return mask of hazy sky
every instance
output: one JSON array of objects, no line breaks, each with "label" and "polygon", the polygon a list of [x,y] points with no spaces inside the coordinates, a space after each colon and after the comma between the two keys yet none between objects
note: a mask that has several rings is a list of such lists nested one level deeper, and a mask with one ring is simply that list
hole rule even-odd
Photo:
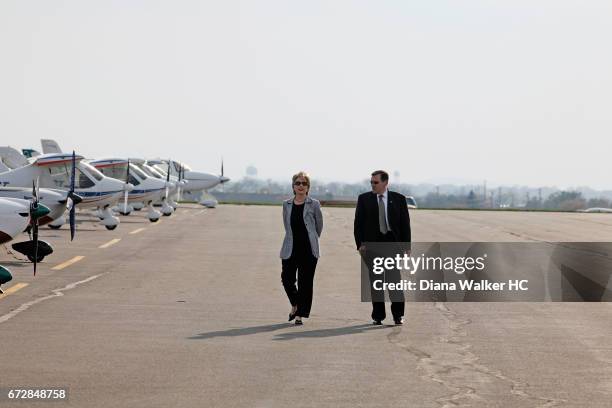
[{"label": "hazy sky", "polygon": [[283,179],[303,168],[317,179],[351,181],[364,180],[375,167],[400,172],[402,182],[487,181],[491,183],[566,186],[587,185],[597,188],[612,188],[612,2],[607,1],[524,0],[492,1],[372,1],[180,1],[96,1],[2,0],[0,12],[0,145],[40,148],[39,138],[55,138],[66,151],[74,148],[86,157],[121,156],[170,157],[190,163],[194,169],[218,172],[222,155],[228,177],[242,177],[248,164],[256,165],[261,177]]}]

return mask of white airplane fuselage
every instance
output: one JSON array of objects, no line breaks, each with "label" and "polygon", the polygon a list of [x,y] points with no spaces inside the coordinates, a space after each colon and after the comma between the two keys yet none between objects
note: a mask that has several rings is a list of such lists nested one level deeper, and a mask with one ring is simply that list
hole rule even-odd
[{"label": "white airplane fuselage", "polygon": [[[83,163],[77,162],[76,167],[82,173],[90,180],[83,183],[92,185],[88,187],[75,186],[75,193],[82,197],[82,201],[78,207],[104,207],[116,203],[122,193],[124,188],[124,184],[118,180],[113,179],[106,177],[95,177],[90,174],[90,169],[86,167]],[[30,187],[33,181],[38,181],[40,187],[68,190],[70,186],[64,180],[60,181],[53,179],[46,166],[40,166],[36,164],[29,164],[29,165],[0,174],[0,186],[11,187]]]},{"label": "white airplane fuselage", "polygon": [[[139,202],[145,202],[154,201],[164,194],[166,184],[163,181],[144,175],[140,169],[133,169],[138,166],[134,163],[130,163],[130,183],[134,186],[132,190],[128,192],[128,203]],[[106,175],[113,174],[113,175],[121,173],[121,177],[125,180],[127,165],[127,159],[98,159],[88,162]],[[123,195],[120,195],[119,201],[123,200]]]},{"label": "white airplane fuselage", "polygon": [[0,200],[0,245],[10,241],[25,230],[30,221],[29,210],[30,212],[30,201],[16,198],[8,198],[2,197]]},{"label": "white airplane fuselage", "polygon": [[[66,209],[67,191],[60,190],[56,189],[40,188],[38,192],[38,198],[39,202],[49,208],[50,213],[38,219],[39,225],[44,225],[51,222],[55,219],[62,216]],[[25,200],[32,200],[32,189],[25,187],[0,187],[0,197],[5,198],[13,198]]]}]

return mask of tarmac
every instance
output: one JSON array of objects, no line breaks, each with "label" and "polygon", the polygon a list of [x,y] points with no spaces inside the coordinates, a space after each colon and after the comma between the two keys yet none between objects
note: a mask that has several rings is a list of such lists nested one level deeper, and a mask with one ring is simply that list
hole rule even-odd
[{"label": "tarmac", "polygon": [[[360,302],[359,261],[352,236],[353,208],[323,208],[325,224],[321,245],[323,253],[316,271],[312,314],[300,328],[285,321],[290,308],[281,284],[279,252],[283,234],[280,206],[220,206],[214,210],[185,204],[173,215],[151,224],[142,212],[123,217],[116,231],[106,231],[94,217],[80,214],[76,240],[70,243],[68,229],[52,230],[41,228],[41,237],[52,244],[56,252],[43,260],[34,278],[31,263],[3,250],[0,263],[12,270],[15,279],[2,287],[8,293],[0,298],[1,389],[68,388],[68,400],[50,404],[56,407],[509,407],[607,407],[612,405],[612,309],[610,303],[407,303],[405,325],[371,326],[371,304]],[[411,212],[413,241],[612,241],[612,214],[415,210]],[[37,407],[40,403],[3,401],[0,406]]]}]

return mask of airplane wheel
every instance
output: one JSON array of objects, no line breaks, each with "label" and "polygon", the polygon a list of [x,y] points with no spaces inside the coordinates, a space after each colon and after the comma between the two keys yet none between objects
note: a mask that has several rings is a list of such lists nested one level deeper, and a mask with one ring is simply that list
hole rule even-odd
[{"label": "airplane wheel", "polygon": [[173,213],[163,213],[163,216],[169,216]]},{"label": "airplane wheel", "polygon": [[125,212],[120,212],[120,214],[124,216],[128,216],[130,213],[131,212],[123,213]]},{"label": "airplane wheel", "polygon": [[153,223],[158,221],[159,219],[160,218],[156,218],[152,219],[149,219],[150,222],[154,222]]},{"label": "airplane wheel", "polygon": [[140,211],[143,209],[141,208],[134,208],[133,211]]},{"label": "airplane wheel", "polygon": [[107,230],[112,230],[116,229],[117,225],[107,225],[105,226]]},{"label": "airplane wheel", "polygon": [[60,229],[62,225],[59,225],[55,226],[57,225],[48,224],[49,228],[56,230]]},{"label": "airplane wheel", "polygon": [[[37,258],[37,263],[41,262],[45,257],[45,256],[39,254]],[[33,255],[27,255],[28,260],[33,263],[35,258],[34,257]]]}]

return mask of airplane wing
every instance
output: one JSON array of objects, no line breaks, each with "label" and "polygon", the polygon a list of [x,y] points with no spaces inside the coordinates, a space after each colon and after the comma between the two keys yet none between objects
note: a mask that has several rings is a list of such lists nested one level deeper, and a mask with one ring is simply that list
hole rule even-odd
[{"label": "airplane wing", "polygon": [[[46,154],[39,156],[34,159],[33,164],[40,166],[55,166],[66,163],[71,163],[72,159],[72,154],[66,153],[62,153],[58,154]],[[75,156],[77,162],[83,159],[85,157],[78,155]]]}]

